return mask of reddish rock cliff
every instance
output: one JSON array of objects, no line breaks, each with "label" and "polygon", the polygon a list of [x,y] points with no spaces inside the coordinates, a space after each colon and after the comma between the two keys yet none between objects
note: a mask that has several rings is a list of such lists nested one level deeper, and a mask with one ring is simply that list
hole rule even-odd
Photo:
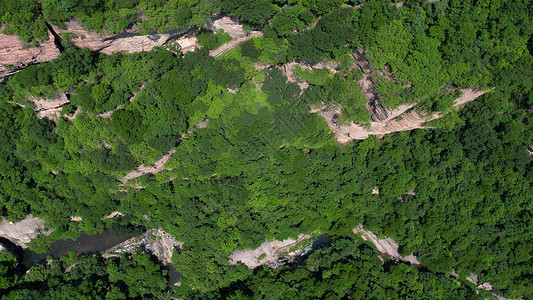
[{"label": "reddish rock cliff", "polygon": [[0,34],[0,83],[6,77],[15,73],[25,67],[29,66],[29,65],[52,60],[59,56],[60,52],[54,43],[54,38],[51,32],[49,32],[49,39],[41,43],[39,47],[29,47],[29,44],[22,41],[15,35],[10,35]]}]

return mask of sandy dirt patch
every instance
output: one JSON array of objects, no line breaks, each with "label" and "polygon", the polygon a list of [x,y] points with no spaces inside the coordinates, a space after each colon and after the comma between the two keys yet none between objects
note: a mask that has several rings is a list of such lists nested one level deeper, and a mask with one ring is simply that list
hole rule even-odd
[{"label": "sandy dirt patch", "polygon": [[108,219],[114,218],[116,217],[120,217],[124,216],[124,214],[120,212],[116,211],[115,211],[111,213],[107,216],[105,217]]},{"label": "sandy dirt patch", "polygon": [[[235,251],[229,255],[231,265],[234,265],[240,262],[247,266],[248,268],[253,269],[259,266],[275,262],[281,257],[282,253],[288,251],[293,247],[297,245],[304,240],[311,238],[311,235],[300,234],[296,240],[290,238],[282,241],[275,240],[271,241],[266,241],[257,248],[255,249],[247,249],[239,251]],[[258,258],[264,254],[262,259]]]},{"label": "sandy dirt patch", "polygon": [[56,95],[56,96],[53,100],[45,99],[41,99],[43,98],[38,99],[34,97],[29,98],[34,104],[34,110],[38,112],[53,109],[59,108],[66,104],[70,102],[67,97],[64,93],[60,93]]}]

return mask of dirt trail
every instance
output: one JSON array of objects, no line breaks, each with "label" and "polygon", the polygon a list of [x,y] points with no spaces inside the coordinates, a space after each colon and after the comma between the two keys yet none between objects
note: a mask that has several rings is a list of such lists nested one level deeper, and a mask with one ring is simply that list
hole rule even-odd
[{"label": "dirt trail", "polygon": [[[110,118],[113,112],[119,109],[121,109],[125,107],[127,105],[123,104],[116,107],[116,108],[110,111],[105,112],[97,115],[96,116],[100,118]],[[135,91],[128,101],[131,103],[135,100],[140,92],[145,88],[145,84],[144,84],[136,91]]]},{"label": "dirt trail", "polygon": [[[300,234],[296,240],[290,238],[282,241],[274,240],[269,242],[268,240],[263,243],[256,249],[247,249],[239,251],[235,251],[229,255],[231,265],[234,265],[240,262],[247,266],[248,268],[253,269],[262,265],[276,262],[280,258],[282,253],[297,245],[304,240],[312,237],[310,235]],[[264,254],[267,255],[259,261],[259,257]]]},{"label": "dirt trail", "polygon": [[119,186],[122,186],[128,181],[142,176],[148,173],[151,174],[155,174],[160,172],[161,171],[166,169],[165,166],[166,163],[172,154],[173,154],[177,151],[173,148],[172,150],[163,155],[163,157],[157,161],[150,167],[142,165],[139,166],[136,171],[133,171],[127,174],[123,177],[120,179],[121,185]]}]

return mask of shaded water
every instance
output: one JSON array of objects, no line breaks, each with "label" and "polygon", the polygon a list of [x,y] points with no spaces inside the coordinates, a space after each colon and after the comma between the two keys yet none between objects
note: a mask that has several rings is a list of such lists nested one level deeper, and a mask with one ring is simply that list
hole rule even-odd
[{"label": "shaded water", "polygon": [[81,232],[77,240],[68,239],[66,238],[55,241],[51,244],[47,252],[43,253],[38,253],[25,248],[22,262],[24,266],[28,268],[36,264],[45,263],[48,256],[52,256],[55,260],[62,256],[68,256],[68,251],[74,251],[77,255],[81,256],[94,254],[108,249],[129,239],[127,236],[116,236],[107,232],[96,235],[87,235],[83,232]]},{"label": "shaded water", "polygon": [[323,234],[319,236],[313,241],[312,248],[313,250],[330,245],[331,241],[330,237],[326,234]]}]

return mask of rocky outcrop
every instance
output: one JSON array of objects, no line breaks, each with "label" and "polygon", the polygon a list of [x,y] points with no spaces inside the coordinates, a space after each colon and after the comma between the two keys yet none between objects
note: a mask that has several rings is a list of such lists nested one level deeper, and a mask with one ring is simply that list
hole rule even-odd
[{"label": "rocky outcrop", "polygon": [[182,248],[183,242],[177,241],[169,234],[160,229],[155,230],[150,230],[139,237],[132,238],[107,250],[105,257],[109,257],[121,253],[134,253],[137,249],[141,248],[157,257],[163,264],[170,264],[174,248]]},{"label": "rocky outcrop", "polygon": [[[272,264],[278,261],[281,257],[283,252],[288,252],[291,248],[296,246],[304,240],[311,238],[311,235],[300,234],[296,240],[289,238],[282,241],[275,240],[269,241],[268,240],[263,243],[256,249],[248,249],[232,252],[229,257],[230,259],[229,264],[234,265],[240,262],[247,266],[248,268],[253,269],[262,265]],[[304,251],[304,249],[300,249],[294,253],[289,253],[290,256],[299,256],[300,252]]]},{"label": "rocky outcrop", "polygon": [[372,242],[376,247],[380,255],[385,255],[393,259],[410,263],[414,265],[420,265],[420,263],[415,255],[411,254],[407,256],[402,257],[399,252],[399,246],[394,240],[390,238],[378,239],[376,235],[372,232],[364,229],[362,225],[361,225],[353,229],[354,234],[360,234],[364,240]]},{"label": "rocky outcrop", "polygon": [[215,18],[212,23],[206,26],[207,28],[216,32],[222,30],[229,34],[233,39],[246,36],[246,32],[244,30],[243,25],[227,16],[219,18]]},{"label": "rocky outcrop", "polygon": [[174,37],[184,33],[188,30],[183,29],[170,31],[162,34],[156,33],[152,33],[145,35],[138,34],[135,27],[127,30],[123,33],[115,35],[100,34],[88,31],[80,24],[75,21],[65,22],[66,29],[62,29],[54,25],[48,26],[49,30],[49,36],[48,40],[41,42],[39,47],[29,47],[29,44],[22,41],[15,35],[10,35],[0,34],[0,82],[4,81],[7,77],[30,65],[42,62],[50,61],[58,57],[62,48],[60,38],[61,34],[64,39],[69,39],[77,47],[90,49],[94,51],[99,51],[108,54],[120,51],[134,52],[149,51],[155,47],[164,45],[167,41]]},{"label": "rocky outcrop", "polygon": [[[442,117],[442,114],[436,113],[423,113],[412,110],[415,104],[404,104],[393,110],[381,107],[382,112],[378,115],[375,114],[375,110],[368,109],[373,117],[367,125],[362,125],[352,122],[345,125],[338,124],[338,117],[341,113],[341,107],[334,105],[316,108],[312,108],[311,113],[316,112],[325,119],[328,126],[336,135],[338,143],[346,143],[353,140],[367,139],[371,135],[382,136],[389,133],[413,130],[421,128],[425,128],[424,124],[429,121]],[[463,95],[457,99],[454,106],[458,107],[479,97],[487,92],[479,89],[462,89]]]},{"label": "rocky outcrop", "polygon": [[59,34],[67,34],[73,36],[70,40],[77,47],[90,49],[94,51],[99,51],[108,54],[120,51],[134,52],[149,51],[158,46],[162,46],[170,39],[187,31],[185,30],[175,30],[160,34],[156,33],[152,33],[145,35],[138,34],[135,27],[127,30],[123,33],[116,35],[112,35],[100,34],[88,31],[80,24],[74,21],[65,22],[66,29],[62,29],[52,25],[53,30]]},{"label": "rocky outcrop", "polygon": [[0,237],[6,238],[15,244],[23,248],[27,248],[26,244],[36,237],[41,234],[46,236],[50,234],[52,230],[45,231],[45,221],[39,218],[33,217],[31,214],[22,220],[15,223],[10,222],[2,217],[0,224]]},{"label": "rocky outcrop", "polygon": [[54,42],[54,35],[49,30],[49,39],[39,44],[39,47],[29,47],[29,44],[22,41],[17,36],[13,35],[0,34],[0,82],[4,81],[5,78],[32,64],[49,61],[58,57],[60,53]]}]

